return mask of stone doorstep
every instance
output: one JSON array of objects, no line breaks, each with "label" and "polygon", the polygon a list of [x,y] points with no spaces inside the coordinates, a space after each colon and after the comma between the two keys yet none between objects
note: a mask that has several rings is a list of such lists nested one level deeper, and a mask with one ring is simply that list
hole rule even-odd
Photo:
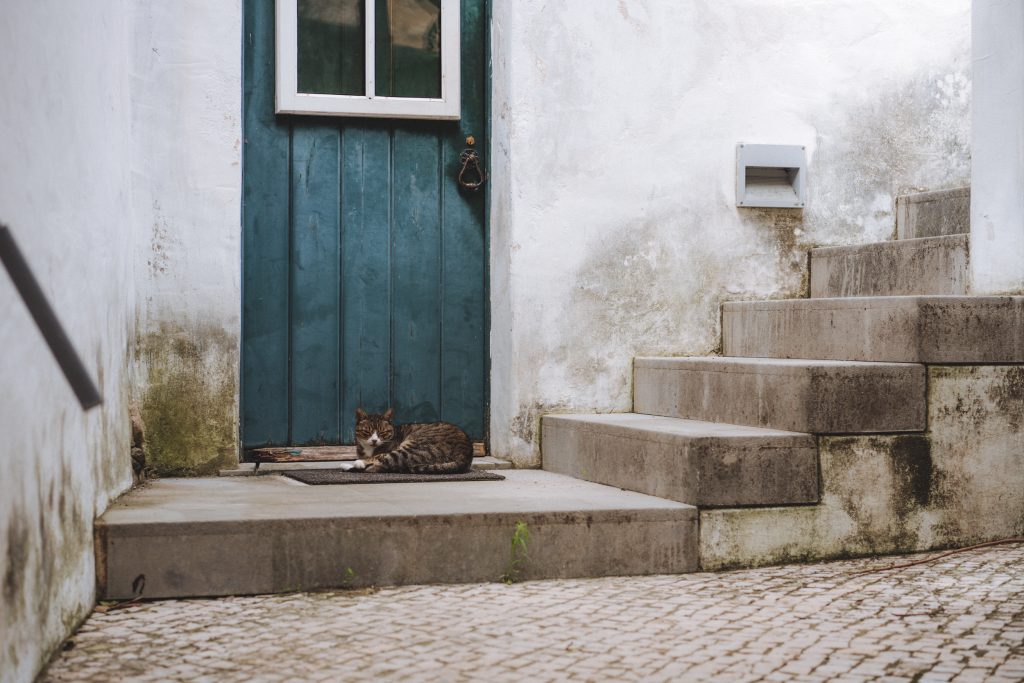
[{"label": "stone doorstep", "polygon": [[962,296],[967,294],[968,281],[969,239],[967,233],[946,236],[909,239],[848,246],[816,248],[810,251],[810,297],[815,298],[871,296],[932,295]]},{"label": "stone doorstep", "polygon": [[906,363],[873,363],[846,361],[717,357],[658,358],[639,357],[634,360],[634,411],[639,413],[815,434],[920,431],[926,428],[926,382],[924,366]]},{"label": "stone doorstep", "polygon": [[776,430],[629,413],[598,415],[547,415],[542,418],[543,465],[546,470],[702,507],[798,504],[816,503],[818,495],[817,447],[814,436]]},{"label": "stone doorstep", "polygon": [[[452,482],[331,486],[306,486],[277,477],[181,479],[159,479],[122,497],[96,523],[99,599],[131,598],[131,582],[140,574],[146,575],[145,598],[163,598],[267,593],[361,586],[495,581],[512,570],[519,579],[560,578],[690,572],[697,568],[697,512],[694,507],[538,470],[509,470],[501,482]],[[527,524],[527,555],[512,563],[512,541],[518,521]]]},{"label": "stone doorstep", "polygon": [[1024,362],[1024,296],[896,296],[731,302],[723,304],[723,355],[738,357],[795,358],[943,364],[983,364]]}]

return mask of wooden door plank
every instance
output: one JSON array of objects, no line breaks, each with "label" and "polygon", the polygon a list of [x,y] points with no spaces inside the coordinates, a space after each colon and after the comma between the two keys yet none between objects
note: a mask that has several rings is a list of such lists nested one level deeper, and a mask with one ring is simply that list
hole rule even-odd
[{"label": "wooden door plank", "polygon": [[443,192],[444,222],[442,262],[444,288],[442,315],[444,345],[442,351],[442,419],[458,424],[474,438],[483,438],[485,434],[487,334],[485,323],[487,306],[487,264],[485,210],[486,189],[475,191],[460,190],[458,184],[459,154],[466,145],[466,137],[472,135],[476,141],[475,148],[487,168],[486,123],[484,107],[485,65],[485,22],[482,3],[464,2],[462,6],[462,61],[463,115],[458,130],[446,137]]},{"label": "wooden door plank", "polygon": [[250,459],[257,462],[311,462],[334,461],[349,461],[357,459],[356,446],[286,446],[251,449],[249,453]]},{"label": "wooden door plank", "polygon": [[291,358],[290,398],[291,402],[291,443],[335,443],[340,439],[339,410],[340,347],[339,342],[340,267],[339,242],[340,135],[337,128],[329,126],[305,126],[294,129],[292,144],[292,205],[290,334]]},{"label": "wooden door plank", "polygon": [[288,329],[284,323],[288,319],[289,131],[287,125],[277,125],[274,114],[274,5],[268,2],[246,2],[245,6],[244,111],[245,138],[243,148],[245,168],[243,188],[243,315],[241,392],[243,440],[246,445],[288,442]]},{"label": "wooden door plank", "polygon": [[[442,384],[442,400],[441,419],[457,424],[474,438],[482,438],[484,433],[485,377],[485,340],[484,317],[486,298],[484,237],[478,196],[466,196],[457,189],[457,183],[445,182],[443,192],[444,221],[442,262],[444,287],[442,305],[443,346],[441,350]],[[453,154],[445,168],[458,165],[458,154]]]},{"label": "wooden door plank", "polygon": [[355,409],[361,407],[370,412],[381,412],[390,406],[391,325],[390,310],[390,170],[391,144],[389,131],[383,126],[347,127],[344,132],[342,158],[342,266],[344,282],[342,294],[342,398],[341,431],[343,440],[351,442],[353,438]]},{"label": "wooden door plank", "polygon": [[440,419],[440,353],[442,348],[440,310],[441,271],[440,266],[441,217],[440,212],[440,142],[437,135],[425,126],[396,129],[393,139],[392,178],[393,227],[391,248],[392,256],[393,376],[392,399],[398,420],[402,422],[428,422]]}]

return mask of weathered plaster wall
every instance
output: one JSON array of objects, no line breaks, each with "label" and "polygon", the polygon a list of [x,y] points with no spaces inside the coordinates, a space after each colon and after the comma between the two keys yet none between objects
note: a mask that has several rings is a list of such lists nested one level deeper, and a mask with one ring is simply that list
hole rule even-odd
[{"label": "weathered plaster wall", "polygon": [[137,255],[140,285],[139,365],[141,409],[146,426],[148,466],[157,474],[206,474],[237,460],[237,440],[241,254],[240,229],[241,193],[241,9],[239,0],[169,2],[146,0],[137,3],[133,90],[135,209],[140,225]]},{"label": "weathered plaster wall", "polygon": [[971,249],[972,290],[976,293],[1024,293],[1024,153],[1024,48],[1024,3],[1001,0],[975,0],[972,6],[972,46],[973,80],[976,85],[973,111],[972,148],[975,161],[972,170]]},{"label": "weathered plaster wall", "polygon": [[0,176],[0,219],[12,228],[107,401],[102,408],[83,414],[6,276],[0,276],[0,374],[9,385],[0,402],[0,433],[3,437],[4,476],[0,478],[0,680],[30,680],[52,650],[90,609],[94,598],[93,519],[132,482],[130,406],[140,404],[147,426],[150,466],[155,472],[205,472],[236,458],[240,266],[240,7],[238,2],[111,2],[98,5],[20,0],[6,7],[0,27],[0,49],[5,67],[0,73]]},{"label": "weathered plaster wall", "polygon": [[[492,449],[524,466],[538,462],[538,421],[542,412],[628,410],[631,406],[631,358],[641,354],[703,354],[718,347],[719,304],[722,300],[794,296],[804,289],[807,247],[883,240],[893,233],[893,197],[899,192],[959,186],[969,182],[970,0],[697,0],[693,2],[496,1],[493,30],[492,361]],[[739,142],[804,144],[809,152],[808,203],[805,211],[734,208],[735,145]]]},{"label": "weathered plaster wall", "polygon": [[130,342],[135,322],[130,103],[131,10],[129,2],[71,3],[54,0],[19,0],[4,3],[0,41],[0,221],[9,224],[56,311],[106,400],[102,407],[83,413],[6,274],[0,268],[0,375],[5,386],[0,398],[0,671],[1,681],[30,681],[49,654],[92,607],[94,594],[93,521],[113,497],[131,485],[129,408]]}]

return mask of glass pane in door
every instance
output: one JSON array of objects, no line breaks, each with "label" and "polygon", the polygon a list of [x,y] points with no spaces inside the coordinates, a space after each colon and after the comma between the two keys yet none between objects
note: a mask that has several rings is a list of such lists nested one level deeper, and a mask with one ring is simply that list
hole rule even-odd
[{"label": "glass pane in door", "polygon": [[316,94],[365,95],[365,0],[298,0],[298,65],[298,92]]},{"label": "glass pane in door", "polygon": [[441,98],[441,0],[374,0],[376,4],[376,94],[382,96],[425,98]]}]

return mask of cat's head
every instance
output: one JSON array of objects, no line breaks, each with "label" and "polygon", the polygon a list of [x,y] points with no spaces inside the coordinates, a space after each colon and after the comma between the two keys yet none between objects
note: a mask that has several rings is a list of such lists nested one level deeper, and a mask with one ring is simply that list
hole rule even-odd
[{"label": "cat's head", "polygon": [[356,420],[355,435],[358,442],[365,449],[371,450],[392,439],[394,435],[393,410],[389,409],[381,414],[373,414],[367,413],[360,408],[356,408]]}]

